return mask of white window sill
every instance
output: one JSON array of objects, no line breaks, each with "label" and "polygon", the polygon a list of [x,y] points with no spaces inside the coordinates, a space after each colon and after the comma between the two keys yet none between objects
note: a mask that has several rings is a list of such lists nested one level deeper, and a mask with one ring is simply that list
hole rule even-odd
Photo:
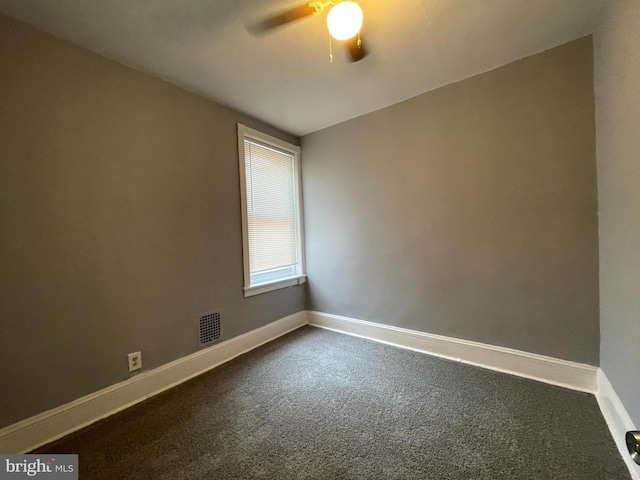
[{"label": "white window sill", "polygon": [[248,297],[264,293],[271,291],[305,283],[306,281],[306,275],[298,275],[300,276],[291,277],[271,282],[248,287],[244,287],[244,296]]}]

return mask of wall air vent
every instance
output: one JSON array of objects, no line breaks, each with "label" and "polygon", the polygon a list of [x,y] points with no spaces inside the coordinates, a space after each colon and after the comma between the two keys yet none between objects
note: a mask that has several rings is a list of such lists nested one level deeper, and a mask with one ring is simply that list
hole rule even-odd
[{"label": "wall air vent", "polygon": [[219,338],[221,333],[221,328],[220,321],[221,317],[219,311],[202,315],[199,320],[199,337],[201,346],[211,343]]}]

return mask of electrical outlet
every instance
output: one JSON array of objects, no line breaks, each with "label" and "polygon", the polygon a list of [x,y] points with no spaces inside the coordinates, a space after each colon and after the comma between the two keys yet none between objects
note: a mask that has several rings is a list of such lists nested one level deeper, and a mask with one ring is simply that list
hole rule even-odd
[{"label": "electrical outlet", "polygon": [[135,352],[127,355],[128,358],[129,372],[133,372],[138,370],[142,368],[142,363],[141,352]]}]

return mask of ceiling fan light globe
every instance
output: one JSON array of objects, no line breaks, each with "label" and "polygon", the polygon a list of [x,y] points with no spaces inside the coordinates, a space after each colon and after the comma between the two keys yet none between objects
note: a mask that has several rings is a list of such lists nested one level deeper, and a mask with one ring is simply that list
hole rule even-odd
[{"label": "ceiling fan light globe", "polygon": [[327,16],[327,24],[330,35],[337,40],[346,40],[352,38],[360,31],[363,21],[363,14],[362,10],[358,4],[352,1],[343,1],[332,7]]}]

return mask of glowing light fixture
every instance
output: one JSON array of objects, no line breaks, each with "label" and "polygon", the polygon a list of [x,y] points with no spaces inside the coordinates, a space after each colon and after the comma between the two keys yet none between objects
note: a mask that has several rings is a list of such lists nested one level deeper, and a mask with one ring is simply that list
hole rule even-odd
[{"label": "glowing light fixture", "polygon": [[327,16],[327,24],[330,35],[337,40],[346,40],[352,38],[359,33],[363,22],[363,13],[359,5],[352,1],[342,1],[331,8]]}]

